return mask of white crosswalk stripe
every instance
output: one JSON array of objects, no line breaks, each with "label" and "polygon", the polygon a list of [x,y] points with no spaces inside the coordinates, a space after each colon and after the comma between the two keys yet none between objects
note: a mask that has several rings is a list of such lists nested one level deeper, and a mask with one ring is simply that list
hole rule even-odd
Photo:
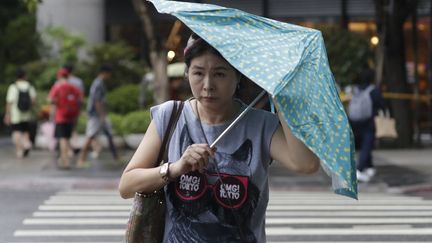
[{"label": "white crosswalk stripe", "polygon": [[[396,242],[416,242],[415,239],[422,239],[417,242],[431,242],[423,239],[432,239],[432,202],[419,197],[378,193],[362,193],[358,201],[335,195],[329,192],[295,192],[271,191],[266,221],[266,230],[268,243],[294,242],[303,243],[311,242],[324,243],[336,242],[361,243]],[[14,243],[29,243],[44,242],[48,243],[63,242],[104,242],[109,243],[122,241],[132,200],[124,200],[119,197],[118,192],[110,190],[73,190],[59,192],[49,198],[28,218],[24,219],[21,227],[14,232]]]}]

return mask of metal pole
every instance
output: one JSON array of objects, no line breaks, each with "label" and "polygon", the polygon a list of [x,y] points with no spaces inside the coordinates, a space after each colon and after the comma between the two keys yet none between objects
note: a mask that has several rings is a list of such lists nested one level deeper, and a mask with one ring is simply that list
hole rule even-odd
[{"label": "metal pole", "polygon": [[414,8],[412,14],[412,43],[413,41],[412,47],[413,53],[414,75],[414,94],[415,98],[414,121],[414,129],[416,146],[420,146],[421,145],[420,138],[421,134],[420,127],[420,108],[419,91],[418,72],[417,68],[418,64],[418,56],[417,52],[418,48],[417,41],[417,33],[418,35],[417,28],[417,8]]},{"label": "metal pole", "polygon": [[215,146],[225,134],[227,134],[242,117],[266,94],[266,92],[264,89],[247,107],[229,126],[222,132],[219,136],[210,146],[210,148],[214,148]]}]

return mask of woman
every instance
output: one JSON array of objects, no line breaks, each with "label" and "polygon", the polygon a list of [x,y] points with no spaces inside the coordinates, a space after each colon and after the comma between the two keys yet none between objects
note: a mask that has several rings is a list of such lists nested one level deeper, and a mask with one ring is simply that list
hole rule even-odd
[{"label": "woman", "polygon": [[213,149],[209,146],[232,121],[245,109],[246,105],[233,97],[241,76],[219,53],[201,38],[194,34],[189,39],[185,52],[186,71],[185,75],[189,82],[194,98],[185,102],[184,108],[170,142],[168,176],[160,172],[162,168],[155,166],[163,135],[173,106],[173,102],[167,102],[151,109],[152,121],[140,145],[123,173],[119,187],[122,198],[132,198],[137,191],[147,193],[166,186],[167,208],[164,242],[265,242],[265,212],[268,201],[268,168],[272,160],[280,161],[292,171],[303,173],[313,173],[318,169],[319,160],[303,143],[294,137],[282,117],[265,111],[252,109],[241,120],[217,145],[217,149]]}]

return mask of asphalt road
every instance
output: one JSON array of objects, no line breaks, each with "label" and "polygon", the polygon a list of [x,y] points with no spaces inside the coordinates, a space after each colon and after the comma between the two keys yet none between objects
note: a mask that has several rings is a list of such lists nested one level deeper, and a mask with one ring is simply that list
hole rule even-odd
[{"label": "asphalt road", "polygon": [[[360,184],[360,201],[335,196],[331,191],[330,181],[322,171],[312,176],[301,176],[290,173],[277,164],[272,165],[270,183],[272,190],[267,216],[267,234],[269,243],[284,242],[365,242],[371,243],[384,242],[432,242],[432,210],[431,191],[414,191],[408,195],[394,194],[390,189],[401,184],[401,179],[413,184],[426,183],[430,177],[418,170],[403,168],[397,165],[383,163],[378,166],[378,177],[370,185]],[[83,169],[61,170],[56,168],[53,157],[43,150],[32,151],[29,158],[19,161],[14,158],[12,146],[8,143],[0,143],[0,242],[121,242],[131,201],[121,200],[116,191],[119,178],[124,165],[112,162],[109,152],[103,153],[99,159],[93,160],[90,168]],[[131,155],[132,151],[125,151],[125,158]]]}]

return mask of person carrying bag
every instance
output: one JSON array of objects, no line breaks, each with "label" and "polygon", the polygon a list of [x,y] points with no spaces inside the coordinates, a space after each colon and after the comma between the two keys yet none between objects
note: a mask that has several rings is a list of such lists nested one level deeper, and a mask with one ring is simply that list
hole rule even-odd
[{"label": "person carrying bag", "polygon": [[[157,243],[162,242],[165,226],[165,195],[162,187],[161,189],[157,190],[150,194],[146,194],[138,192],[135,195],[133,205],[128,222],[124,243]],[[159,162],[162,167],[167,166],[168,158],[169,142],[183,108],[183,102],[173,102],[173,108],[168,126],[165,133],[159,153],[157,161]]]}]

